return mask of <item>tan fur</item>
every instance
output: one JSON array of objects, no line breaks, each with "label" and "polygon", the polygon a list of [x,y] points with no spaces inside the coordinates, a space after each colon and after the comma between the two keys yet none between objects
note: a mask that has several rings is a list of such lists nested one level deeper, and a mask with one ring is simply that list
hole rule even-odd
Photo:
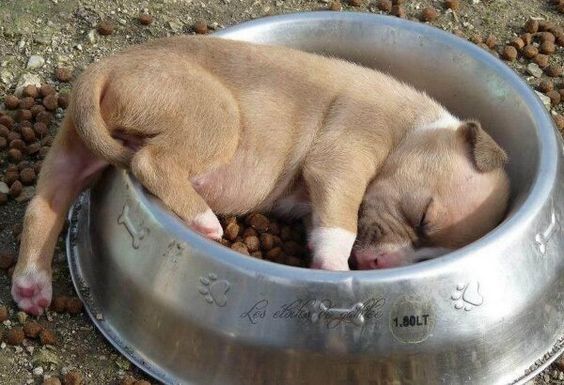
[{"label": "tan fur", "polygon": [[[444,108],[426,95],[382,73],[339,60],[313,55],[283,47],[261,46],[209,37],[177,37],[156,40],[92,64],[76,82],[63,126],[41,172],[36,196],[31,202],[26,216],[19,261],[14,278],[13,294],[26,285],[19,281],[36,270],[49,272],[54,246],[65,214],[75,197],[107,163],[127,168],[153,193],[190,226],[204,233],[208,230],[194,221],[210,208],[217,214],[239,214],[255,210],[270,210],[285,197],[306,195],[311,202],[314,226],[324,228],[341,228],[356,235],[359,209],[367,187],[414,128],[436,121],[445,113]],[[60,160],[83,159],[86,166],[69,174]],[[498,164],[478,150],[478,163],[487,171]],[[42,306],[30,306],[25,311],[40,311]],[[432,174],[440,168],[439,164],[425,172]]]}]

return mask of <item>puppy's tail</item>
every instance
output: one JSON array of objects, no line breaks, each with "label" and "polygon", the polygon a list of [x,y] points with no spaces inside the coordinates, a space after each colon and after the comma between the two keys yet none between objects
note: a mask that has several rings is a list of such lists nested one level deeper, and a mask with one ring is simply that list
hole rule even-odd
[{"label": "puppy's tail", "polygon": [[107,76],[97,68],[91,68],[90,71],[85,72],[77,81],[74,88],[69,109],[77,132],[88,148],[97,156],[118,167],[127,169],[135,152],[124,145],[119,141],[112,137],[108,126],[102,117],[100,105],[102,100],[107,80]]}]

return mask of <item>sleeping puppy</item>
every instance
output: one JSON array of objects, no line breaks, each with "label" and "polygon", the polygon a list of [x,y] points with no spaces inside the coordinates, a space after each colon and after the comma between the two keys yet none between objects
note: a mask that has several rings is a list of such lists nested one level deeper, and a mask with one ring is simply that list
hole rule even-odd
[{"label": "sleeping puppy", "polygon": [[25,215],[19,258],[13,277],[12,296],[23,311],[39,315],[51,302],[51,263],[55,245],[72,201],[108,164],[129,170],[142,184],[192,229],[213,240],[223,236],[216,214],[236,215],[254,211],[271,211],[297,216],[311,214],[312,228],[309,235],[313,269],[347,270],[351,251],[360,269],[400,266],[474,242],[500,222],[506,208],[509,184],[503,168],[507,155],[475,121],[460,121],[432,98],[382,73],[340,60],[322,57],[282,47],[262,46],[210,37],[176,37],[152,41],[91,65],[76,82],[67,113],[41,171],[36,192]]}]

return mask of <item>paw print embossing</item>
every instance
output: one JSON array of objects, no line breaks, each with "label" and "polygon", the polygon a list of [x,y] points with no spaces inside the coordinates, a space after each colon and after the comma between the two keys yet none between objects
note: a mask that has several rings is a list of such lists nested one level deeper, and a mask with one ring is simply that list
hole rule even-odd
[{"label": "paw print embossing", "polygon": [[209,304],[215,304],[220,307],[226,306],[227,301],[227,294],[230,288],[230,283],[226,280],[218,280],[217,275],[213,273],[209,273],[206,277],[200,277],[201,286],[199,288],[199,292]]},{"label": "paw print embossing", "polygon": [[483,297],[479,291],[479,281],[472,281],[466,284],[457,284],[456,291],[452,294],[451,298],[454,302],[454,306],[456,310],[464,309],[465,311],[469,311],[478,306],[482,305],[483,301]]}]

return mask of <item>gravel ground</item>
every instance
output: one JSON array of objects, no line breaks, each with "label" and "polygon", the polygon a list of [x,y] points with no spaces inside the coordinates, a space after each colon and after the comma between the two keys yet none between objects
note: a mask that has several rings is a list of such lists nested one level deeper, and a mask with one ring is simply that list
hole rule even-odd
[{"label": "gravel ground", "polygon": [[[61,96],[68,92],[75,77],[90,63],[124,47],[158,37],[219,29],[250,19],[275,14],[326,9],[380,13],[378,0],[343,0],[343,4],[331,1],[285,0],[165,0],[149,1],[117,0],[112,1],[80,0],[1,0],[0,8],[0,103],[15,92],[18,85],[27,82],[52,85]],[[16,163],[8,152],[8,146],[3,147],[0,133],[0,267],[7,269],[0,273],[0,322],[4,304],[8,310],[7,318],[0,327],[5,339],[0,346],[0,384],[41,384],[48,376],[66,377],[65,383],[73,383],[73,373],[79,373],[85,384],[118,384],[125,375],[156,383],[135,369],[108,344],[79,309],[60,312],[52,311],[38,320],[41,326],[55,332],[55,342],[28,337],[20,345],[10,346],[7,335],[16,339],[19,326],[25,322],[23,313],[18,313],[9,296],[9,256],[15,256],[23,213],[27,202],[34,192],[33,179],[18,198],[13,200],[5,190],[13,184],[8,175],[10,165]],[[513,40],[525,32],[523,28],[529,17],[539,21],[542,28],[552,30],[558,36],[557,26],[564,27],[564,1],[560,1],[560,14],[555,0],[461,0],[459,10],[448,10],[445,3],[458,0],[407,0],[403,6],[407,18],[419,20],[424,14],[433,19],[433,12],[422,10],[432,6],[439,14],[430,24],[463,36],[505,58],[515,53],[507,44],[520,48],[521,42]],[[564,87],[563,76],[553,77],[564,62],[563,48],[557,44],[556,51],[547,58],[551,66],[544,71],[521,54],[513,61],[506,62],[534,88],[548,91],[550,79],[557,93],[539,94],[562,130],[564,103],[558,103],[558,90]],[[54,270],[54,291],[56,296],[74,296],[61,241],[56,252]],[[564,384],[564,357],[543,372],[531,384]],[[38,166],[50,143],[49,135],[44,133],[40,144],[46,149],[23,157],[30,163],[19,168]],[[54,118],[49,125],[50,135],[54,134],[64,110],[60,108],[53,111]],[[551,51],[550,43],[540,47],[535,43],[538,49]],[[139,14],[149,14],[143,21],[139,19]],[[24,145],[27,151],[31,142]]]}]

